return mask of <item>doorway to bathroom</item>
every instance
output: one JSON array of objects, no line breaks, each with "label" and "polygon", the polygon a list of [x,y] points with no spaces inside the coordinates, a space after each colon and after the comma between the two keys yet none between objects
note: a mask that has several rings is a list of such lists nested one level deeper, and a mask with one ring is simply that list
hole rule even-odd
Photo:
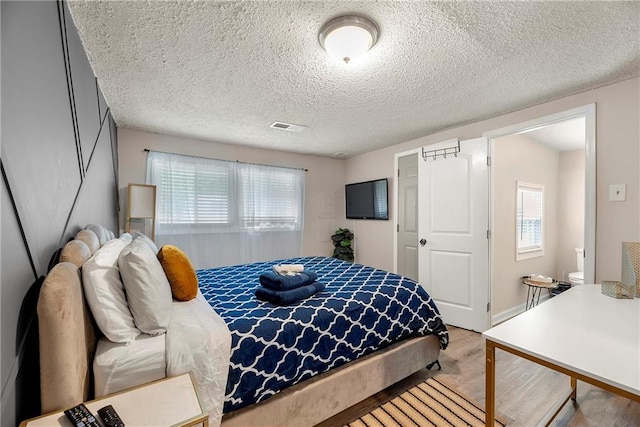
[{"label": "doorway to bathroom", "polygon": [[491,258],[491,324],[496,324],[524,311],[526,296],[526,288],[521,281],[522,276],[536,274],[552,277],[560,281],[578,283],[582,273],[582,283],[595,283],[595,104],[582,107],[485,133],[490,140],[491,166],[490,202],[491,232],[490,250]]}]

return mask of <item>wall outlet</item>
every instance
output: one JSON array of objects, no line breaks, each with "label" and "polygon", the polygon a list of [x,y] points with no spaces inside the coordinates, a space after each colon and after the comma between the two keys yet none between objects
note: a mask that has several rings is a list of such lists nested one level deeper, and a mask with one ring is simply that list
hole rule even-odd
[{"label": "wall outlet", "polygon": [[610,186],[609,197],[609,201],[625,201],[626,199],[626,184],[611,184]]}]

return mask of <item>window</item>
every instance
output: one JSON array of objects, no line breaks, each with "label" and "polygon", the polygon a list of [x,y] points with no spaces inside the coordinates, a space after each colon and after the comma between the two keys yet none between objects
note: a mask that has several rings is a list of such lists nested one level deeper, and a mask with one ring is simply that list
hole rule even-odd
[{"label": "window", "polygon": [[544,254],[544,186],[517,181],[516,231],[516,260],[521,260],[545,255]]},{"label": "window", "polygon": [[157,235],[180,232],[231,232],[243,230],[259,231],[278,230],[301,230],[304,195],[304,174],[302,170],[242,163],[154,152],[150,151],[148,161],[148,183],[157,185]]},{"label": "window", "polygon": [[242,195],[240,207],[240,228],[258,230],[276,229],[300,230],[302,222],[303,185],[304,171],[251,164],[238,164],[237,169]]}]

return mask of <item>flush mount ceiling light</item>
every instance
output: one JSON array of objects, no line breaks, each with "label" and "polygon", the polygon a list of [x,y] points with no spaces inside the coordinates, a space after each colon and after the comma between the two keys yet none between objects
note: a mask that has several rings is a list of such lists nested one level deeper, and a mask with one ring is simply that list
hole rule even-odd
[{"label": "flush mount ceiling light", "polygon": [[319,35],[319,39],[320,43],[330,56],[340,61],[347,63],[355,61],[366,53],[369,49],[375,45],[378,37],[378,27],[370,20],[360,16],[348,15],[336,18],[326,23],[321,29]]}]

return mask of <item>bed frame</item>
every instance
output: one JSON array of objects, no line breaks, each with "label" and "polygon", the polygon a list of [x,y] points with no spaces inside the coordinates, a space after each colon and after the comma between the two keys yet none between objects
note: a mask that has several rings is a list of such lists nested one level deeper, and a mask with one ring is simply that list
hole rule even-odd
[{"label": "bed frame", "polygon": [[434,334],[405,340],[293,386],[263,402],[223,415],[222,427],[236,427],[259,426],[263,427],[292,426],[313,426],[335,415],[408,376],[433,363],[438,359],[440,348],[438,339]]},{"label": "bed frame", "polygon": [[[367,356],[293,386],[262,402],[224,415],[222,422],[223,427],[272,426],[311,426],[325,420],[434,362],[438,359],[440,349],[438,337],[431,335],[408,339],[375,352]],[[95,337],[101,335],[92,321],[83,295],[79,263],[62,262],[55,265],[49,273],[41,290],[38,303],[38,313],[40,338],[41,395],[43,413],[67,408],[93,398],[92,364],[96,343]]]}]

